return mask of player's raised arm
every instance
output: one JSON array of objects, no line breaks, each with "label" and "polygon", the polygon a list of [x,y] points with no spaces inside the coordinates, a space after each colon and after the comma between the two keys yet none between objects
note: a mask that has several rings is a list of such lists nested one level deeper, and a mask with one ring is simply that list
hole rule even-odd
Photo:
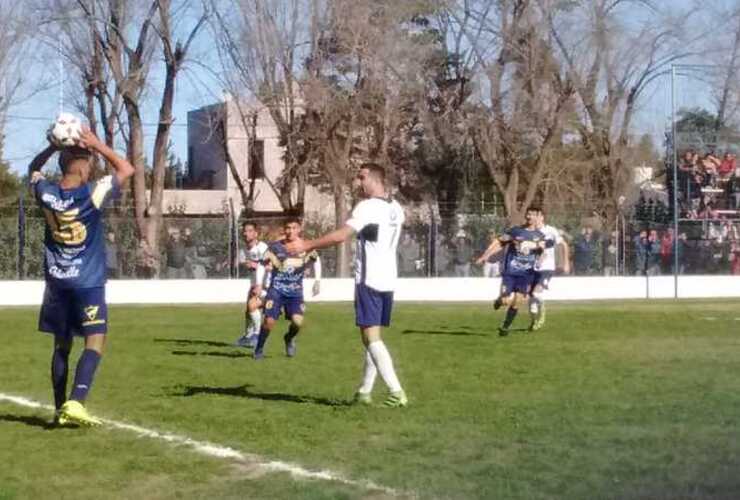
[{"label": "player's raised arm", "polygon": [[38,178],[34,174],[38,173],[43,167],[48,160],[58,149],[57,147],[50,143],[47,147],[36,155],[29,165],[28,170],[28,174],[29,182],[35,182],[35,177]]},{"label": "player's raised arm", "polygon": [[134,166],[127,160],[119,155],[111,148],[103,142],[87,127],[83,126],[80,136],[79,145],[86,148],[99,152],[109,163],[113,169],[119,185],[122,185],[124,181],[133,175],[135,171]]}]

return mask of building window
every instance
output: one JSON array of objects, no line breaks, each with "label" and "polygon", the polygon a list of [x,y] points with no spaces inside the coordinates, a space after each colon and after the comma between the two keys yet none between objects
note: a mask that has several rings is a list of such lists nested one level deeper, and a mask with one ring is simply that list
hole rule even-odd
[{"label": "building window", "polygon": [[251,144],[249,158],[249,178],[260,179],[265,178],[264,151],[264,140],[251,140]]}]

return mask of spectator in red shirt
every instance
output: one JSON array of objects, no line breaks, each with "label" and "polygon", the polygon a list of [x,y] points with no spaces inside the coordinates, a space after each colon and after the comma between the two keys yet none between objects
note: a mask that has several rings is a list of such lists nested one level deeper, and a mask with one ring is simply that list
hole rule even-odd
[{"label": "spectator in red shirt", "polygon": [[717,170],[718,175],[722,179],[728,179],[734,174],[736,166],[736,160],[735,155],[729,153],[725,153],[724,157]]}]

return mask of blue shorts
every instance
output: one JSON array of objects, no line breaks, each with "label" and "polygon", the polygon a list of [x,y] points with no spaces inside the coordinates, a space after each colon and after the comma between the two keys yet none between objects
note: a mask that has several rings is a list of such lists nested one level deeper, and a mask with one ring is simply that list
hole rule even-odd
[{"label": "blue shorts", "polygon": [[393,292],[383,292],[377,291],[363,284],[356,284],[355,289],[355,297],[354,302],[356,317],[356,325],[363,328],[375,326],[381,326],[386,327],[390,325],[391,314],[393,303]]},{"label": "blue shorts", "polygon": [[303,315],[305,310],[304,302],[302,296],[292,297],[284,295],[272,289],[267,291],[267,295],[264,299],[264,314],[266,318],[271,318],[275,320],[279,319],[282,310],[284,310],[286,319],[290,319],[294,315]]},{"label": "blue shorts", "polygon": [[546,290],[549,288],[549,282],[553,275],[555,271],[547,270],[534,271],[534,278],[532,286],[532,291],[539,285]]},{"label": "blue shorts", "polygon": [[529,274],[520,275],[504,274],[502,275],[501,290],[501,296],[507,296],[513,293],[529,294],[534,282],[534,273],[527,273]]},{"label": "blue shorts", "polygon": [[74,289],[64,289],[51,286],[47,284],[45,289],[42,306],[40,312],[38,329],[43,332],[52,333],[56,336],[68,337],[107,333],[107,323],[108,319],[107,306],[105,299],[105,287]]}]

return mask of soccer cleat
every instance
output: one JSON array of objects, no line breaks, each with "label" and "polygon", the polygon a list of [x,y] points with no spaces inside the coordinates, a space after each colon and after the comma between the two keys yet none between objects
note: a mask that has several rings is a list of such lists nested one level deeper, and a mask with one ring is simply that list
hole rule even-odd
[{"label": "soccer cleat", "polygon": [[503,304],[501,297],[499,297],[493,302],[493,306],[494,310],[498,310]]},{"label": "soccer cleat", "polygon": [[372,398],[371,393],[364,393],[357,391],[353,398],[352,404],[357,405],[363,405],[367,406],[372,405]]},{"label": "soccer cleat", "polygon": [[408,399],[403,390],[395,392],[392,392],[384,402],[384,406],[393,408],[404,407],[408,406]]},{"label": "soccer cleat", "polygon": [[264,359],[264,352],[261,350],[255,350],[253,354],[253,359],[256,361]]},{"label": "soccer cleat", "polygon": [[289,338],[288,334],[285,334],[283,338],[285,343],[285,352],[287,357],[294,357],[296,354],[296,350],[295,337]]},{"label": "soccer cleat", "polygon": [[249,347],[250,345],[250,336],[246,333],[242,335],[234,342],[234,346],[241,347]]},{"label": "soccer cleat", "polygon": [[245,347],[251,348],[255,348],[257,345],[258,340],[258,336],[257,334],[253,334],[248,336],[246,340]]},{"label": "soccer cleat", "polygon": [[76,424],[82,426],[98,426],[102,424],[100,420],[90,415],[83,405],[79,401],[69,400],[60,408],[58,418],[60,425]]},{"label": "soccer cleat", "polygon": [[77,425],[70,421],[61,411],[61,409],[57,409],[55,412],[54,418],[51,424],[56,427],[76,427]]},{"label": "soccer cleat", "polygon": [[498,329],[498,335],[502,337],[507,336],[509,333],[509,329],[502,326],[501,325]]}]

